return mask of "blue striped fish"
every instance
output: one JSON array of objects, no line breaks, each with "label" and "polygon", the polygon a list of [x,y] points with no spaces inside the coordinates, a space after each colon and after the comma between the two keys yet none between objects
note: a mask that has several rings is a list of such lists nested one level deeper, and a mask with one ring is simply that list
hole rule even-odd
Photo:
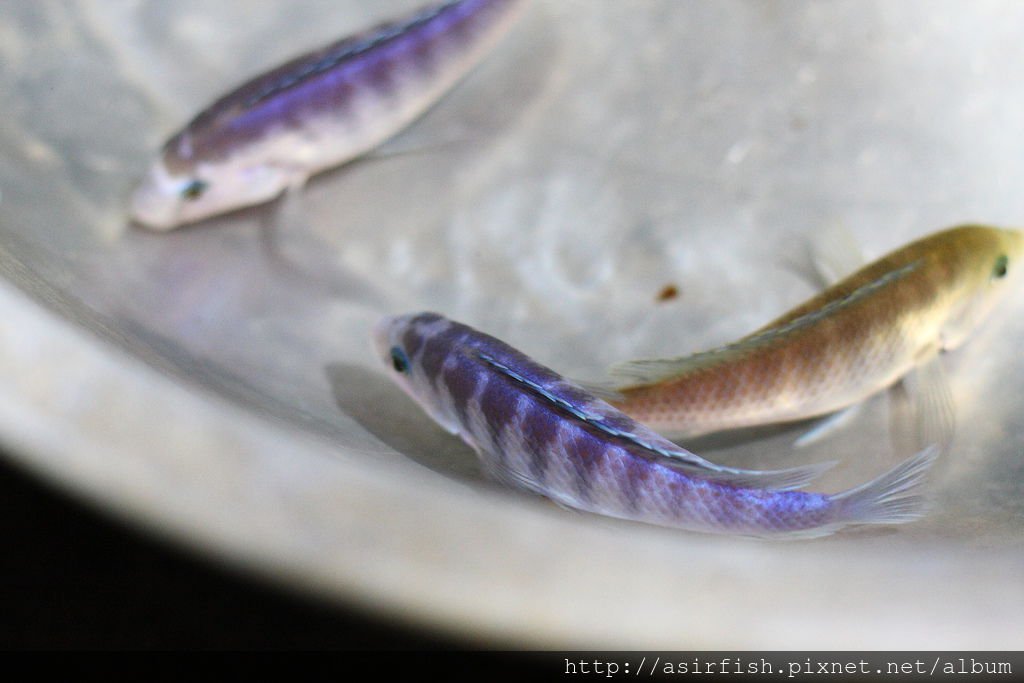
[{"label": "blue striped fish", "polygon": [[911,521],[921,515],[923,500],[918,490],[938,450],[931,446],[865,485],[834,495],[796,490],[818,475],[828,464],[766,472],[718,466],[668,441],[580,387],[495,338],[431,312],[385,318],[374,328],[374,346],[396,383],[440,425],[460,437],[476,451],[486,473],[506,483],[547,497],[564,506],[609,516],[698,531],[763,536],[819,536],[853,524],[893,524]]},{"label": "blue striped fish", "polygon": [[250,80],[217,100],[167,141],[132,199],[133,220],[151,229],[166,230],[235,209],[268,201],[290,188],[300,188],[310,176],[346,162],[374,148],[417,118],[467,74],[502,36],[528,0],[451,0],[419,9],[409,15],[346,38],[292,60]]}]

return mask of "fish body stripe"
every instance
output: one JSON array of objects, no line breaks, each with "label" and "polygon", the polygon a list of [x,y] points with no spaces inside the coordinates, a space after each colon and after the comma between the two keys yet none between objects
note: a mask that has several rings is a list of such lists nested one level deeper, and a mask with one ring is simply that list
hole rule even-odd
[{"label": "fish body stripe", "polygon": [[509,377],[534,391],[555,405],[565,410],[582,421],[612,437],[623,439],[641,448],[662,456],[673,458],[680,456],[679,449],[670,449],[659,446],[635,434],[637,424],[624,416],[620,417],[617,425],[606,419],[605,415],[590,412],[562,397],[557,395],[537,382],[528,378],[485,353],[480,353],[480,358],[501,371]]},{"label": "fish body stripe", "polygon": [[[771,328],[740,341],[737,345],[757,344],[767,342],[812,324],[829,318],[840,310],[866,298],[872,294],[881,290],[890,284],[904,278],[921,266],[921,260],[917,260],[902,267],[890,272],[842,297],[829,302],[817,310],[808,313],[780,326]],[[729,350],[733,347],[724,347],[724,350]]]},{"label": "fish body stripe", "polygon": [[342,64],[365,54],[414,30],[422,27],[454,7],[463,4],[465,0],[451,0],[438,6],[427,8],[404,22],[385,24],[369,35],[356,40],[348,39],[342,41],[324,57],[308,64],[293,72],[282,76],[279,80],[266,84],[264,88],[248,98],[244,103],[244,107],[252,107],[311,78],[330,71]]}]

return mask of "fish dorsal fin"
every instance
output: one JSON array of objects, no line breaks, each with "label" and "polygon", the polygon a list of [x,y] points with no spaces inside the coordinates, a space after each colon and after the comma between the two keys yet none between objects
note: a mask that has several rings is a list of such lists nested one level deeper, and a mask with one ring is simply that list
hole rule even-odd
[{"label": "fish dorsal fin", "polygon": [[680,357],[653,359],[641,359],[617,363],[609,367],[607,371],[613,382],[613,386],[619,391],[635,386],[650,385],[677,378],[686,374],[727,362],[741,356],[752,348],[744,342],[737,343],[711,350]]},{"label": "fish dorsal fin", "polygon": [[651,433],[650,438],[640,430],[625,430],[610,423],[605,414],[579,406],[485,353],[477,353],[480,359],[498,372],[518,383],[522,387],[613,439],[632,446],[632,451],[647,459],[690,475],[739,487],[762,488],[785,490],[800,488],[835,464],[830,462],[788,469],[760,471],[723,467],[710,462]]},{"label": "fish dorsal fin", "polygon": [[818,232],[808,245],[808,254],[816,275],[822,287],[826,288],[846,278],[863,268],[867,263],[859,244],[847,228],[841,222],[833,222]]},{"label": "fish dorsal fin", "polygon": [[[320,75],[334,68],[343,62],[351,60],[428,23],[436,17],[451,9],[457,2],[451,0],[435,7],[428,7],[408,18],[383,23],[369,30],[341,40],[326,48],[314,59],[296,69],[280,69],[283,73],[266,83],[261,88],[250,94],[243,104],[248,109],[281,92],[297,86],[309,79]],[[296,65],[309,57],[300,57],[286,66]]]},{"label": "fish dorsal fin", "polygon": [[883,288],[907,276],[921,265],[920,259],[880,276],[843,296],[831,300],[820,307],[791,320],[759,331],[734,343],[719,348],[682,357],[662,359],[644,359],[624,362],[612,366],[607,370],[610,376],[621,383],[618,389],[654,384],[734,360],[807,328],[863,300]]},{"label": "fish dorsal fin", "polygon": [[594,397],[611,404],[624,400],[624,395],[611,383],[607,381],[590,381],[586,380],[572,379],[572,383]]}]

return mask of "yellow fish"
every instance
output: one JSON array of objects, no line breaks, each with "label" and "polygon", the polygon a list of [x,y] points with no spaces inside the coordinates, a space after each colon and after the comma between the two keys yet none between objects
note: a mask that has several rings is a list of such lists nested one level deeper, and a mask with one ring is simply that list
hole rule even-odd
[{"label": "yellow fish", "polygon": [[686,357],[626,362],[612,367],[609,374],[621,383],[612,404],[635,419],[655,429],[681,438],[723,430],[798,420],[829,414],[854,405],[912,373],[921,384],[916,398],[918,440],[948,445],[953,431],[952,403],[938,354],[960,346],[997,303],[1024,252],[1024,232],[968,224],[936,233],[903,247],[866,266],[762,328],[732,344]]}]

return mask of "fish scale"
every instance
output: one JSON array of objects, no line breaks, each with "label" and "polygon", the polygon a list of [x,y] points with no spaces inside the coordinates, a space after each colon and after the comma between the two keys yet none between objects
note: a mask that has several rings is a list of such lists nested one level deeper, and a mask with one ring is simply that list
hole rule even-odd
[{"label": "fish scale", "polygon": [[882,524],[907,522],[919,516],[922,500],[917,490],[937,451],[930,447],[862,487],[834,495],[792,489],[820,472],[817,466],[779,471],[750,471],[718,466],[676,446],[568,380],[497,339],[430,312],[384,319],[374,331],[374,346],[399,386],[436,420],[476,449],[485,471],[511,485],[546,496],[563,505],[610,516],[699,531],[777,537],[822,535],[851,524]]}]

